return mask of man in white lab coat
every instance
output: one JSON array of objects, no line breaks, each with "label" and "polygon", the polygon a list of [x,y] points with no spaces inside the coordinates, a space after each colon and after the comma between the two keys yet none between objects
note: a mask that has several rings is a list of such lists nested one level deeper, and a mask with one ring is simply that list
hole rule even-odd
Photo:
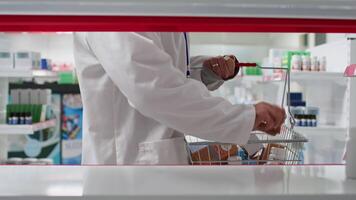
[{"label": "man in white lab coat", "polygon": [[217,88],[227,79],[234,77],[238,69],[235,68],[233,56],[209,58],[205,57],[189,57],[189,39],[186,33],[133,32],[111,33],[91,32],[87,33],[75,33],[74,39],[76,64],[84,108],[83,147],[83,164],[188,164],[188,157],[183,133],[209,140],[240,144],[244,144],[248,141],[251,131],[258,129],[273,135],[278,132],[285,117],[284,111],[280,108],[266,103],[261,103],[254,105],[233,105],[223,98],[211,96],[208,89],[212,90]]}]

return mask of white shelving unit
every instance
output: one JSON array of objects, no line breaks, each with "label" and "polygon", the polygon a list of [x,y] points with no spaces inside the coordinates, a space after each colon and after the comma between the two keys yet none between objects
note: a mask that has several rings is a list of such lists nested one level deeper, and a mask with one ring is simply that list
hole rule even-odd
[{"label": "white shelving unit", "polygon": [[[318,106],[320,109],[319,127],[295,127],[295,131],[302,134],[310,140],[306,145],[305,164],[326,163],[344,163],[345,144],[348,139],[348,135],[356,138],[355,118],[356,106],[355,95],[356,91],[351,85],[352,82],[356,82],[356,77],[349,78],[345,77],[343,72],[348,64],[356,64],[356,40],[345,40],[341,42],[325,44],[325,47],[312,49],[312,52],[318,54],[318,56],[327,56],[327,61],[329,64],[326,71],[320,71],[316,72],[310,71],[291,71],[291,82],[293,90],[302,92],[305,100],[309,106]],[[279,94],[283,86],[284,79],[282,74],[267,74],[263,76],[244,75],[236,78],[237,82],[241,87],[237,89],[237,94],[243,95],[249,91],[252,98],[278,103],[281,98]],[[221,93],[227,97],[235,96],[235,90],[227,87]],[[354,139],[353,145],[349,145],[349,151],[352,151],[355,155],[356,149],[350,149],[350,147],[356,146],[356,139]],[[330,53],[330,49],[337,52],[341,52],[342,56],[334,53]],[[356,163],[356,161],[350,161],[349,163]],[[233,88],[235,83],[231,82]],[[232,102],[237,100],[231,98]],[[352,165],[355,169],[356,164]]]},{"label": "white shelving unit", "polygon": [[55,78],[57,77],[57,73],[52,71],[46,70],[39,70],[23,71],[14,70],[10,71],[0,71],[0,79],[1,77],[12,78]]},{"label": "white shelving unit", "polygon": [[42,130],[53,127],[56,125],[56,120],[54,119],[46,121],[43,122],[35,123],[31,125],[14,125],[0,124],[0,134],[3,135],[24,135],[33,134],[34,132]]},{"label": "white shelving unit", "polygon": [[8,97],[9,91],[8,87],[10,78],[32,78],[57,77],[57,74],[54,72],[42,70],[22,71],[13,70],[11,71],[0,71],[0,162],[7,159],[7,149],[8,151],[7,142],[7,135],[22,134],[32,134],[36,131],[41,130],[55,126],[55,120],[51,120],[44,122],[38,123],[31,125],[6,125],[6,108]]},{"label": "white shelving unit", "polygon": [[[340,72],[330,72],[320,71],[316,72],[310,71],[301,71],[299,72],[291,72],[291,80],[315,80],[316,78],[319,80],[327,80],[339,78],[344,78],[344,74]],[[275,74],[271,75],[262,76],[254,75],[246,75],[240,76],[235,79],[240,79],[246,81],[262,82],[275,81],[280,81],[284,80],[282,76],[282,74]]]},{"label": "white shelving unit", "polygon": [[317,72],[311,72],[301,71],[299,72],[291,72],[291,79],[294,80],[313,80],[317,78],[319,80],[325,80],[339,78],[344,78],[344,77],[343,73],[335,72],[327,72],[323,71]]},{"label": "white shelving unit", "polygon": [[[348,178],[352,178],[356,179],[356,155],[355,157],[356,149],[356,77],[354,76],[349,78],[348,93],[349,94],[348,99],[350,106],[350,111],[348,117],[349,117],[348,132],[348,139],[346,157],[346,164],[347,162],[346,170],[346,174]],[[351,40],[350,43],[350,49],[348,53],[349,59],[349,63],[352,64],[356,64],[356,40]]]},{"label": "white shelving unit", "polygon": [[343,134],[347,132],[347,127],[332,126],[326,125],[321,125],[323,126],[313,127],[300,127],[296,126],[295,129],[298,132],[307,134],[310,133],[324,133],[328,132],[339,133]]}]

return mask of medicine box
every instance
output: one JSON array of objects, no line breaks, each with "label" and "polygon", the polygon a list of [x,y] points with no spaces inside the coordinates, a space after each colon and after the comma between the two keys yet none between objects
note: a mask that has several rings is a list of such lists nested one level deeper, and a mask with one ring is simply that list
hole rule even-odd
[{"label": "medicine box", "polygon": [[45,70],[52,70],[52,63],[51,59],[42,58],[40,64],[40,69]]},{"label": "medicine box", "polygon": [[25,52],[16,52],[14,61],[15,59],[14,65],[16,70],[23,71],[25,71],[35,69],[39,69],[40,67],[40,61],[41,57],[40,53],[36,52],[29,52],[23,51]]},{"label": "medicine box", "polygon": [[4,51],[0,52],[0,71],[6,71],[13,70],[14,68],[14,55],[10,52],[9,52]]},{"label": "medicine box", "polygon": [[11,90],[11,96],[12,102],[11,100],[12,104],[20,104],[20,90]]},{"label": "medicine box", "polygon": [[51,96],[52,94],[50,89],[42,89],[40,92],[40,104],[49,105],[51,104]]},{"label": "medicine box", "polygon": [[31,96],[30,98],[31,94],[31,90],[29,89],[22,89],[18,90],[20,91],[20,102],[18,103],[23,104],[29,104],[30,102]]},{"label": "medicine box", "polygon": [[31,94],[30,103],[33,104],[40,104],[40,96],[41,90],[39,89],[33,89],[32,91],[31,89]]}]

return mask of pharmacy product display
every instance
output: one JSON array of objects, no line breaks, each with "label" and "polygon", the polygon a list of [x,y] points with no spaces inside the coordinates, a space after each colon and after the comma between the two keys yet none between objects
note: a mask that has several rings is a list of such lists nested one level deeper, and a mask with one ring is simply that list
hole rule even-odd
[{"label": "pharmacy product display", "polygon": [[291,112],[293,115],[295,119],[295,124],[296,126],[307,127],[317,127],[318,121],[319,109],[320,108],[316,107],[307,106],[305,101],[303,101],[303,94],[299,92],[296,92],[292,93],[292,91],[289,95],[290,100]]},{"label": "pharmacy product display", "polygon": [[11,90],[11,103],[7,105],[7,124],[12,125],[30,124],[47,120],[53,118],[53,114],[51,108],[51,90],[45,89],[40,90],[40,89],[33,90],[28,89]]},{"label": "pharmacy product display", "polygon": [[41,54],[38,52],[27,51],[17,52],[2,51],[1,53],[0,51],[0,71],[23,71],[38,70],[42,69],[43,70],[51,70],[51,60],[46,58],[41,58]]},{"label": "pharmacy product display", "polygon": [[287,67],[293,71],[326,71],[326,57],[324,56],[320,57],[314,56],[312,56],[310,52],[304,51],[285,51],[282,59],[282,63],[281,63],[283,67]]},{"label": "pharmacy product display", "polygon": [[12,70],[14,67],[14,55],[10,52],[0,52],[0,61],[1,71],[10,70]]},{"label": "pharmacy product display", "polygon": [[[4,162],[8,164],[24,165],[28,164],[32,165],[61,164],[60,149],[60,119],[59,117],[61,112],[59,107],[61,106],[60,101],[61,97],[57,94],[52,94],[50,99],[51,103],[47,102],[48,107],[47,108],[48,112],[52,114],[52,119],[55,115],[55,120],[56,122],[54,127],[48,129],[37,131],[32,134],[28,135],[14,135],[8,136],[8,159]],[[39,111],[41,111],[41,105],[38,106]],[[16,104],[13,106],[22,106]],[[14,93],[12,89],[10,93]],[[19,91],[25,91],[24,89]],[[28,107],[31,105],[25,105]],[[33,116],[39,116],[38,114]]]},{"label": "pharmacy product display", "polygon": [[[307,51],[295,51],[279,49],[270,49],[269,54],[269,65],[273,67],[278,68],[282,67],[291,69],[292,72],[297,72],[301,71],[308,72],[318,72],[318,71],[322,72],[326,71],[326,56],[316,56]],[[276,68],[275,72],[280,73],[281,71],[277,69]]]},{"label": "pharmacy product display", "polygon": [[52,159],[45,158],[41,159],[31,158],[24,158],[12,157],[14,158],[10,158],[4,163],[11,165],[50,165],[54,164]]},{"label": "pharmacy product display", "polygon": [[63,103],[62,124],[61,130],[62,146],[62,164],[76,165],[81,164],[82,146],[82,126],[83,108],[80,94],[69,94],[63,96]]}]

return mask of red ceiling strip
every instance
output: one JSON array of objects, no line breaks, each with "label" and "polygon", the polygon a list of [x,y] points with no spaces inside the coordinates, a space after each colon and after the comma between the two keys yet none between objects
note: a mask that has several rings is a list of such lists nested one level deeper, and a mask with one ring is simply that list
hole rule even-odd
[{"label": "red ceiling strip", "polygon": [[298,19],[276,18],[244,18],[212,17],[157,17],[135,16],[67,16],[9,15],[0,15],[0,31],[12,32],[13,31],[24,31],[28,32],[37,31],[41,32],[64,31],[177,31],[181,32],[185,31],[190,32],[292,32],[347,33],[356,33],[356,20],[318,19]]}]

